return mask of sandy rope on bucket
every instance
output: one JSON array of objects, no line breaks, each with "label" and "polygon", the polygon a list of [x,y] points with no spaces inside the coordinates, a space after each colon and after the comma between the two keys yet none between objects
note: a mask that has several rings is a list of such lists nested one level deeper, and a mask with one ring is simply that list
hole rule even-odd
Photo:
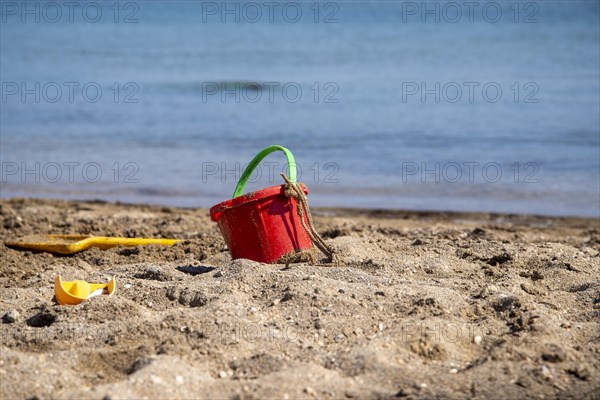
[{"label": "sandy rope on bucket", "polygon": [[[281,175],[286,183],[284,191],[285,195],[293,198],[298,202],[298,206],[297,210],[302,226],[313,242],[328,258],[329,263],[333,261],[333,250],[325,242],[321,235],[316,230],[308,204],[307,199],[302,189],[297,184],[292,182],[283,172]],[[307,225],[304,216],[305,215],[308,222],[308,227]]]}]

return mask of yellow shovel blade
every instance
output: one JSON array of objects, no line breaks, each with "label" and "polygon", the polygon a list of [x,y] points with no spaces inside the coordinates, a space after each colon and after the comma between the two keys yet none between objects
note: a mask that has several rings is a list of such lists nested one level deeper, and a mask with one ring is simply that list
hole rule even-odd
[{"label": "yellow shovel blade", "polygon": [[103,294],[110,296],[116,291],[116,282],[114,276],[108,283],[102,284],[90,283],[81,280],[69,281],[62,281],[60,274],[55,279],[55,295],[59,304],[63,305],[67,304],[72,305],[78,304],[82,301]]},{"label": "yellow shovel blade", "polygon": [[60,254],[68,255],[73,254],[91,247],[97,247],[101,249],[107,249],[118,246],[156,245],[165,246],[171,246],[182,240],[175,239],[130,238],[114,237],[106,237],[79,235],[37,235],[28,237],[12,242],[4,242],[7,246],[39,251],[43,251]]}]

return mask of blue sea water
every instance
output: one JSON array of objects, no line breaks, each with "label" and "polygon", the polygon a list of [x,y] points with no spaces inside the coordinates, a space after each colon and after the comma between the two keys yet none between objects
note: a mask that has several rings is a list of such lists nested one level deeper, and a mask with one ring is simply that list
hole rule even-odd
[{"label": "blue sea water", "polygon": [[[277,2],[271,15],[267,3],[178,1],[78,2],[71,15],[63,2],[3,2],[0,24],[0,44],[2,197],[23,196],[100,199],[185,206],[209,206],[230,197],[244,165],[264,146],[280,143],[293,150],[313,206],[486,211],[600,217],[600,9],[598,1],[475,2],[471,11],[461,2]],[[247,190],[278,184],[286,163],[282,155],[272,155],[257,173]]]}]

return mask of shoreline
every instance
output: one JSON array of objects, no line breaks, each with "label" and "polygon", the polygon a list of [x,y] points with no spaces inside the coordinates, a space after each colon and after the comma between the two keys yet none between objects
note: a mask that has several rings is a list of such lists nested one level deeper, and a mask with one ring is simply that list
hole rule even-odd
[{"label": "shoreline", "polygon": [[[318,206],[311,206],[311,210],[317,214],[330,212],[340,216],[345,215],[351,216],[356,215],[371,215],[375,216],[388,214],[390,217],[405,218],[410,215],[426,217],[426,216],[437,215],[447,218],[453,218],[464,217],[468,219],[475,219],[479,216],[486,219],[507,217],[512,220],[525,219],[540,220],[547,219],[570,220],[600,220],[600,216],[561,214],[527,213],[514,212],[440,209],[421,209],[399,208],[365,207]],[[107,204],[138,207],[150,207],[169,208],[187,210],[209,210],[211,207],[197,206],[183,206],[171,205],[155,202],[126,201],[88,197],[82,198],[66,198],[58,194],[57,197],[18,196],[8,197],[0,197],[0,203],[4,202],[27,201]]]}]

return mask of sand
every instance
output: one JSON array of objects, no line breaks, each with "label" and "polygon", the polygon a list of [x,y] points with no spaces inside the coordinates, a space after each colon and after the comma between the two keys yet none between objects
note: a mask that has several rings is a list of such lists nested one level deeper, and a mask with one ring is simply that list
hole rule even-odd
[{"label": "sand", "polygon": [[[268,265],[245,260],[232,261],[215,223],[211,222],[207,210],[86,202],[15,199],[0,201],[1,241],[16,237],[54,232],[122,236],[176,237],[186,241],[173,247],[93,249],[69,257],[2,248],[0,314],[12,313],[1,325],[0,368],[0,397],[9,399],[221,398],[260,399],[265,398],[451,398],[600,398],[600,220],[469,213],[442,213],[324,209],[313,209],[318,228],[339,256],[339,265]],[[105,281],[115,275],[118,289],[113,297],[96,297],[76,306],[60,306],[53,300],[53,279],[59,272],[65,280]]]}]

